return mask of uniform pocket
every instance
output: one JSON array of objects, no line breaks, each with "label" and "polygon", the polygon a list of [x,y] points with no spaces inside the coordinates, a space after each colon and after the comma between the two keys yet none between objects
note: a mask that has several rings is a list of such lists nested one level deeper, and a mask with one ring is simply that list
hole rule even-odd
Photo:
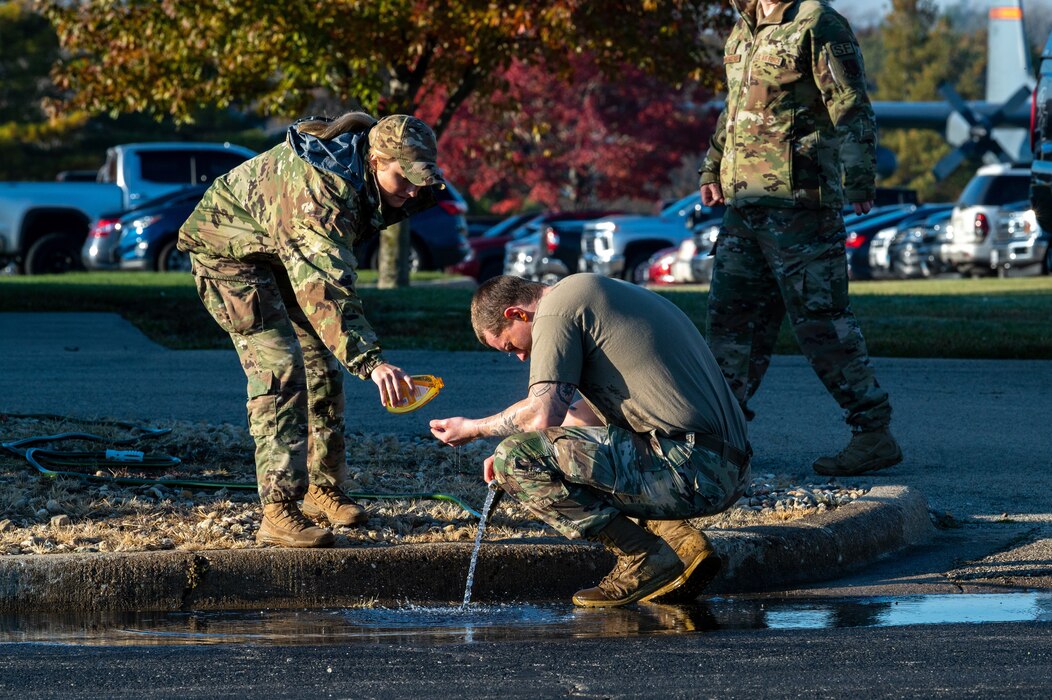
[{"label": "uniform pocket", "polygon": [[804,306],[810,313],[825,315],[841,311],[848,306],[848,284],[846,262],[843,252],[834,248],[806,264],[802,272],[801,281],[801,294]]},{"label": "uniform pocket", "polygon": [[277,396],[270,394],[249,398],[246,404],[249,423],[249,433],[254,437],[267,437],[272,436],[276,433],[277,415]]},{"label": "uniform pocket", "polygon": [[690,461],[694,450],[693,446],[686,442],[654,435],[651,442],[653,449],[650,471],[658,471],[668,468],[678,470]]},{"label": "uniform pocket", "polygon": [[197,276],[195,279],[198,292],[206,308],[223,330],[229,333],[243,335],[261,331],[263,326],[259,293],[255,285],[241,281],[217,279]]}]

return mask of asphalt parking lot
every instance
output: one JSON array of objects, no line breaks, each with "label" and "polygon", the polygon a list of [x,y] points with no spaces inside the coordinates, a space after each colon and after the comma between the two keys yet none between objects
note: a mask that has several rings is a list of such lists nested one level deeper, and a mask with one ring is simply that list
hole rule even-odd
[{"label": "asphalt parking lot", "polygon": [[[1052,412],[1052,362],[875,358],[877,377],[890,392],[894,408],[893,430],[905,449],[904,464],[854,481],[864,485],[904,485],[921,492],[935,514],[963,527],[943,530],[940,541],[930,582],[945,585],[950,572],[969,581],[1027,581],[1029,576],[1048,576],[1052,561],[1049,489],[1052,484],[1052,439],[1042,419]],[[85,417],[107,417],[162,426],[168,420],[244,423],[244,379],[233,351],[170,351],[151,342],[116,314],[0,314],[0,355],[8,360],[0,366],[0,411],[12,413],[46,413]],[[391,351],[390,359],[412,373],[430,373],[443,377],[446,387],[433,402],[414,414],[392,415],[381,408],[372,385],[348,376],[348,429],[354,431],[423,435],[431,418],[452,415],[488,415],[519,399],[526,390],[527,366],[493,351],[465,352]],[[815,456],[838,450],[848,436],[838,408],[800,356],[777,356],[753,404],[758,416],[750,426],[755,470],[813,479],[809,466]]]}]

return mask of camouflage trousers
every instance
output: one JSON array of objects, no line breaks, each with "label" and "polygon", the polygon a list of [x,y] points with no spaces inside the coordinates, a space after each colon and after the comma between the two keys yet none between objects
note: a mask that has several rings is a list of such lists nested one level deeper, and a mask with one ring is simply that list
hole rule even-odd
[{"label": "camouflage trousers", "polygon": [[494,454],[494,473],[497,483],[526,507],[531,513],[569,538],[592,538],[619,514],[646,519],[682,519],[721,512],[739,500],[749,480],[749,470],[724,461],[719,454],[685,441],[639,434],[614,426],[553,428],[515,435],[501,442]]},{"label": "camouflage trousers", "polygon": [[296,300],[287,275],[283,267],[213,259],[193,255],[193,270],[199,295],[209,313],[231,337],[247,378],[247,409],[249,430],[255,442],[255,465],[260,500],[263,504],[302,498],[309,483],[337,485],[344,479],[347,458],[344,431],[345,401],[341,366],[320,340]]},{"label": "camouflage trousers", "polygon": [[844,223],[840,211],[829,209],[811,210],[798,208],[730,207],[726,211],[716,248],[706,327],[707,341],[742,409],[755,393],[767,369],[786,312],[800,348],[825,387],[845,411],[848,424],[858,429],[879,429],[888,426],[891,416],[889,397],[876,380],[861,329],[849,305]]}]

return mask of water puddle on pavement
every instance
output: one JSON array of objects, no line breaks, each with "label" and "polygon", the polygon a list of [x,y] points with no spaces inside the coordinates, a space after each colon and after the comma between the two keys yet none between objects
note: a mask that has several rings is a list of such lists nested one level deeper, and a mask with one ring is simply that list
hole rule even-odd
[{"label": "water puddle on pavement", "polygon": [[359,643],[468,643],[476,641],[531,640],[701,633],[738,629],[803,629],[1029,621],[1052,621],[1052,593],[1014,593],[820,599],[712,598],[689,605],[638,604],[624,608],[582,609],[565,604],[475,604],[468,606],[416,606],[287,611],[211,611],[168,613],[0,616],[0,643],[103,645],[190,645],[213,644],[317,645]]}]

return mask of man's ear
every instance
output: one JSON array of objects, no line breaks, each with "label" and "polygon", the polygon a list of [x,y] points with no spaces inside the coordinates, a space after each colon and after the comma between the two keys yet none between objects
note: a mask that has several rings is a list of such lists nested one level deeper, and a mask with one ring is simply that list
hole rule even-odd
[{"label": "man's ear", "polygon": [[525,322],[529,320],[529,316],[528,312],[520,307],[515,306],[506,308],[503,315],[506,319],[513,320],[520,320]]}]

